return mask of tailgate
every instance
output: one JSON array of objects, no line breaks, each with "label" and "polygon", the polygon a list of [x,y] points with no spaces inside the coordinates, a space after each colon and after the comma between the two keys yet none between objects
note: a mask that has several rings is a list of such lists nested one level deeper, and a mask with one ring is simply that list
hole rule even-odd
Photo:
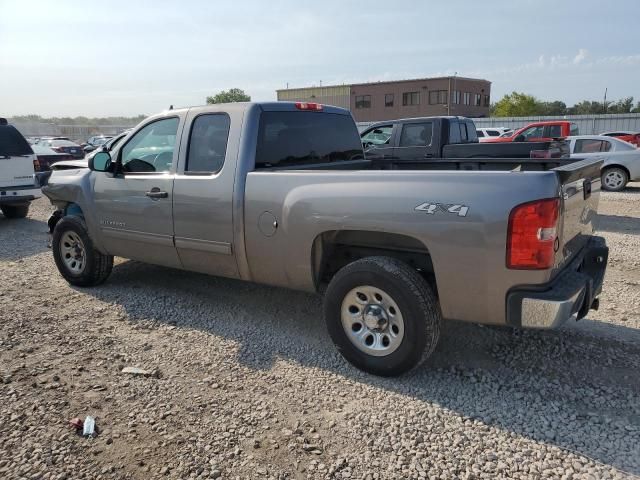
[{"label": "tailgate", "polygon": [[587,243],[591,237],[594,230],[600,191],[600,171],[604,160],[598,159],[579,160],[579,161],[552,169],[558,174],[561,185],[562,210],[560,218],[559,235],[560,242],[556,254],[555,263],[558,268],[562,267],[576,255]]},{"label": "tailgate", "polygon": [[34,164],[33,162],[35,155],[31,154],[17,156],[0,156],[0,188],[34,185]]}]

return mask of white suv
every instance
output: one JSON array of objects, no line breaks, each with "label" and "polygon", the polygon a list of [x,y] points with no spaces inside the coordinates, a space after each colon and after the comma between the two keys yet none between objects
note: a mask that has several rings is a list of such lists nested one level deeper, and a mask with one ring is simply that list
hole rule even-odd
[{"label": "white suv", "polygon": [[483,143],[483,139],[494,137],[498,137],[506,133],[513,131],[514,130],[510,128],[500,127],[490,127],[488,128],[477,128],[476,130],[479,141]]},{"label": "white suv", "polygon": [[18,130],[13,126],[8,124],[6,119],[0,117],[0,209],[6,218],[21,218],[26,217],[31,201],[42,196],[39,184],[34,172],[34,161],[36,157],[30,145]]}]

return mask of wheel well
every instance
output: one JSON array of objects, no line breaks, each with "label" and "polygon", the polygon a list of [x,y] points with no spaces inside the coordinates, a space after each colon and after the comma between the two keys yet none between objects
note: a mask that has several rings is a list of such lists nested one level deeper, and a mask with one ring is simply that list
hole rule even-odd
[{"label": "wheel well", "polygon": [[66,216],[73,215],[77,216],[84,217],[83,211],[79,205],[75,203],[68,203],[61,209],[54,211],[48,221],[48,226],[51,234],[53,232],[55,227],[59,220]]},{"label": "wheel well", "polygon": [[320,289],[329,282],[338,270],[352,262],[365,257],[374,256],[384,256],[398,259],[408,264],[421,274],[429,283],[437,295],[437,288],[434,270],[429,250],[421,241],[409,236],[386,232],[355,230],[341,230],[337,231],[328,231],[318,235],[314,241],[312,249],[312,263],[316,288]]}]

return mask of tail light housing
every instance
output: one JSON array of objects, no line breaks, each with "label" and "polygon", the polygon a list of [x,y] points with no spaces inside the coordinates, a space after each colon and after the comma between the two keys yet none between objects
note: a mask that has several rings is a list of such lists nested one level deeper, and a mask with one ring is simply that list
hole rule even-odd
[{"label": "tail light housing", "polygon": [[322,104],[317,103],[303,102],[295,102],[295,107],[300,110],[311,111],[322,111],[323,107]]},{"label": "tail light housing", "polygon": [[41,167],[38,159],[36,156],[33,161],[34,171],[39,172]]},{"label": "tail light housing", "polygon": [[511,269],[523,269],[536,270],[547,269],[553,267],[556,247],[560,199],[545,199],[518,205],[510,212],[507,237],[507,267]]}]

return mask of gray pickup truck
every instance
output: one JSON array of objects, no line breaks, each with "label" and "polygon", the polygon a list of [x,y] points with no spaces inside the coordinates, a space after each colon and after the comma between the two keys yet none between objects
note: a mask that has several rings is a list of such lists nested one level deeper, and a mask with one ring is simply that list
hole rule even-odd
[{"label": "gray pickup truck", "polygon": [[89,169],[54,171],[43,192],[57,209],[50,221],[53,234],[53,254],[60,273],[73,285],[92,286],[104,282],[112,271],[113,255],[175,268],[312,292],[324,292],[324,316],[329,333],[343,357],[365,371],[388,377],[412,369],[435,350],[442,319],[519,327],[552,328],[571,318],[578,319],[597,306],[609,252],[602,238],[592,236],[600,189],[599,160],[558,159],[554,166],[528,159],[503,159],[490,165],[476,160],[442,160],[425,170],[381,170],[364,157],[359,134],[349,111],[311,103],[274,102],[215,105],[165,111],[144,121],[110,152],[98,152],[89,162]]}]

